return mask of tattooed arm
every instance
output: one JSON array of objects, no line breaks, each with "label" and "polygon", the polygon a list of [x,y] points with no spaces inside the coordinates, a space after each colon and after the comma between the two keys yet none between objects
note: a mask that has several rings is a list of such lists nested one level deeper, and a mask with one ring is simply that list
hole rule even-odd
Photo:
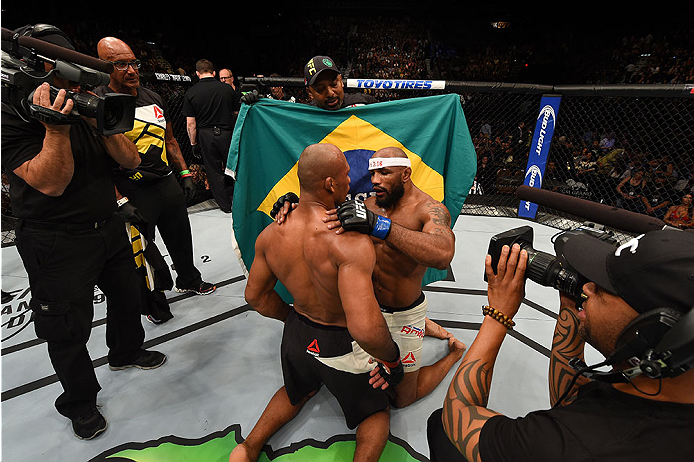
[{"label": "tattooed arm", "polygon": [[[475,339],[459,367],[449,388],[443,405],[442,422],[447,436],[460,452],[471,462],[478,462],[482,460],[479,451],[479,438],[482,427],[488,419],[499,414],[487,408],[494,364],[507,330],[502,324],[486,315]],[[511,249],[504,245],[498,264],[496,276],[491,269],[491,256],[487,256],[485,266],[488,282],[488,299],[491,306],[511,318],[516,314],[524,294],[527,254],[516,245]]]},{"label": "tattooed arm", "polygon": [[[553,407],[566,390],[576,372],[569,364],[570,359],[577,357],[583,360],[585,342],[580,336],[578,330],[578,322],[576,304],[574,300],[566,294],[560,292],[560,308],[554,332],[549,369],[549,382],[550,402]],[[578,388],[590,380],[580,375],[572,388],[561,404],[566,405],[575,399]]]},{"label": "tattooed arm", "polygon": [[441,202],[430,200],[422,205],[422,216],[423,226],[421,231],[416,231],[394,223],[391,226],[391,231],[387,238],[387,243],[408,256],[421,265],[441,269],[446,269],[452,260],[455,252],[455,236],[451,229],[451,218],[447,208]]}]

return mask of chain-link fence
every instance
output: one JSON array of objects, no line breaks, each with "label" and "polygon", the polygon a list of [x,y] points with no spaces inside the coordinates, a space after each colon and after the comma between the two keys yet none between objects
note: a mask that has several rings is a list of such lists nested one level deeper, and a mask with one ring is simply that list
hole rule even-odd
[{"label": "chain-link fence", "polygon": [[[562,87],[454,82],[450,82],[445,91],[459,93],[470,132],[475,144],[478,160],[477,178],[461,213],[476,215],[517,217],[519,200],[514,193],[523,184],[530,146],[543,94],[551,93],[563,95],[541,188],[663,219],[671,206],[680,204],[685,193],[692,193],[694,188],[694,106],[690,86],[676,86]],[[163,96],[168,106],[167,120],[171,121],[176,139],[189,166],[202,171],[198,184],[200,201],[210,197],[206,190],[201,159],[195,157],[188,141],[185,118],[182,114],[183,97],[190,83],[159,81],[155,79],[147,85]],[[302,78],[240,78],[246,89],[259,84],[262,93],[269,93],[269,87],[280,85],[299,102],[307,102]],[[558,229],[567,229],[581,222],[582,218],[540,206],[535,220]],[[12,244],[14,221],[9,203],[7,184],[3,176],[2,197],[2,246]],[[433,92],[403,91],[389,93],[390,99],[422,96]]]}]

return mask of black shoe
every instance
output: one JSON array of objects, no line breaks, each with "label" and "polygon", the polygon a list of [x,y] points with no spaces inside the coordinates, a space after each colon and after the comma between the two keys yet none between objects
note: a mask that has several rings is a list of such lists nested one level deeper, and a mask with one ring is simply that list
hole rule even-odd
[{"label": "black shoe", "polygon": [[157,325],[162,324],[169,320],[173,318],[173,316],[169,317],[167,317],[164,319],[158,319],[151,315],[147,315],[146,318],[148,321],[152,323]]},{"label": "black shoe", "polygon": [[181,293],[193,292],[199,295],[206,295],[211,293],[216,290],[216,285],[204,281],[200,283],[199,287],[181,288],[183,287],[175,287],[175,291]]},{"label": "black shoe", "polygon": [[85,440],[89,440],[94,438],[106,430],[108,425],[106,420],[96,407],[95,405],[82,415],[75,418],[71,419],[74,433],[79,438]]},{"label": "black shoe", "polygon": [[150,351],[141,349],[132,362],[121,365],[109,364],[109,368],[114,371],[118,370],[122,370],[133,367],[145,370],[155,369],[163,365],[167,357],[163,353],[155,351]]}]

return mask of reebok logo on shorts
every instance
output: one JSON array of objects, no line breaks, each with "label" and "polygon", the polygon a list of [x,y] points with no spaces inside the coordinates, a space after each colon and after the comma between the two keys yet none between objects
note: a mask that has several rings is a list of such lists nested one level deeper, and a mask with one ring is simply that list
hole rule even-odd
[{"label": "reebok logo on shorts", "polygon": [[320,355],[320,350],[318,344],[317,339],[314,339],[307,348],[306,352],[316,357]]},{"label": "reebok logo on shorts", "polygon": [[416,359],[413,353],[414,352],[410,352],[403,358],[402,358],[401,362],[405,368],[414,366],[416,363]]}]

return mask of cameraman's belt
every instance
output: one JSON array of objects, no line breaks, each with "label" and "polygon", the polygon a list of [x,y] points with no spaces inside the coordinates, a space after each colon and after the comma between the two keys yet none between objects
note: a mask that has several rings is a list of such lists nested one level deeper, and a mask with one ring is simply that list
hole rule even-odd
[{"label": "cameraman's belt", "polygon": [[20,228],[41,230],[60,231],[74,231],[95,229],[99,229],[105,226],[109,222],[110,217],[103,220],[93,222],[79,223],[69,223],[47,222],[35,221],[23,219],[20,219],[18,223]]}]

